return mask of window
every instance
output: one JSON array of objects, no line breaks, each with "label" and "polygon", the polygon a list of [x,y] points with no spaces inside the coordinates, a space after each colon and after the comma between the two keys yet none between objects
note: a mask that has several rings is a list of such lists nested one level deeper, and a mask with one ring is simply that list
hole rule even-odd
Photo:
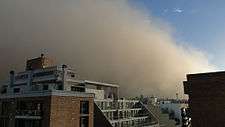
[{"label": "window", "polygon": [[44,76],[53,75],[54,73],[54,71],[45,71],[47,72],[42,72],[36,73],[32,76],[34,77],[39,77]]},{"label": "window", "polygon": [[3,94],[7,93],[7,88],[3,88],[1,92]]},{"label": "window", "polygon": [[89,114],[89,101],[81,101],[80,104],[80,113],[83,114]]},{"label": "window", "polygon": [[16,115],[22,115],[20,114],[27,116],[40,116],[42,115],[43,107],[43,103],[38,100],[38,101],[31,100],[28,100],[24,101],[17,101],[16,106]]},{"label": "window", "polygon": [[20,88],[14,88],[13,91],[15,93],[19,93],[20,92]]},{"label": "window", "polygon": [[85,92],[85,88],[79,87],[71,86],[71,91],[84,92]]},{"label": "window", "polygon": [[1,105],[1,115],[4,116],[8,114],[9,114],[10,110],[10,102],[7,102],[3,101]]},{"label": "window", "polygon": [[41,127],[42,125],[41,124],[41,120],[31,120],[27,119],[29,120],[25,119],[16,119],[15,122],[15,127]]},{"label": "window", "polygon": [[17,84],[14,84],[14,86],[20,86],[27,85],[27,83],[21,83]]},{"label": "window", "polygon": [[75,78],[76,77],[75,73],[71,72],[67,72],[67,75],[71,77],[71,78]]},{"label": "window", "polygon": [[81,117],[80,118],[80,127],[88,127],[88,116],[83,116]]},{"label": "window", "polygon": [[43,85],[43,90],[48,90],[48,88],[49,90],[48,85]]},{"label": "window", "polygon": [[27,79],[28,77],[28,75],[26,74],[22,74],[24,75],[19,75],[15,76],[15,79],[18,80],[23,79]]},{"label": "window", "polygon": [[72,75],[70,76],[74,78],[76,76],[74,74],[70,74]]},{"label": "window", "polygon": [[9,119],[7,118],[1,118],[0,121],[0,127],[8,127],[9,125]]},{"label": "window", "polygon": [[57,90],[63,90],[63,85],[61,84],[59,84]]}]

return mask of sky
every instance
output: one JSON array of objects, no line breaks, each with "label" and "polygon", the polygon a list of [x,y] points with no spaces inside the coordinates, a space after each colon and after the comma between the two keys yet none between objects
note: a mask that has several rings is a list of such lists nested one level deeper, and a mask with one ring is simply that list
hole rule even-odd
[{"label": "sky", "polygon": [[224,52],[225,44],[225,7],[224,9],[225,4],[225,0],[130,0],[130,3],[133,5],[143,9],[149,13],[149,14],[158,18],[169,25],[173,30],[173,35],[176,39],[177,43],[182,43],[193,47],[204,52],[208,56],[211,63],[215,65],[218,69],[223,70],[225,69],[225,50]]},{"label": "sky", "polygon": [[204,1],[198,3],[184,0],[175,1],[169,0],[159,1],[161,0],[57,0],[0,0],[0,57],[1,63],[0,70],[0,79],[7,79],[9,70],[22,71],[24,67],[24,62],[28,59],[38,56],[43,53],[54,60],[56,65],[66,64],[77,70],[79,75],[84,79],[119,84],[123,95],[135,96],[141,93],[148,95],[157,95],[170,97],[175,96],[175,93],[183,94],[183,80],[186,80],[186,74],[213,71],[217,70],[213,63],[223,69],[223,46],[223,26],[223,17],[220,15],[223,11],[223,3],[207,3],[202,7]]}]

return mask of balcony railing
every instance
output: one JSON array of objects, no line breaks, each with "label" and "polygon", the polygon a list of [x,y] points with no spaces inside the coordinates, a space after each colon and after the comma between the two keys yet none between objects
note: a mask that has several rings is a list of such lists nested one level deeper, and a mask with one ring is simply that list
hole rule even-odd
[{"label": "balcony railing", "polygon": [[17,110],[15,115],[18,116],[42,116],[42,111],[38,110]]}]

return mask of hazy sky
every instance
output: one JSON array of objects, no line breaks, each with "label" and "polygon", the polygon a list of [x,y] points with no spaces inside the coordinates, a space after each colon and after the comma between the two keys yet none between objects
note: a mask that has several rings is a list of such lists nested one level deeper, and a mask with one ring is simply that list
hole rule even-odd
[{"label": "hazy sky", "polygon": [[[194,3],[190,4],[183,0],[171,2],[173,0],[129,0],[45,0],[0,0],[0,58],[1,62],[0,69],[0,79],[7,79],[9,70],[21,71],[24,66],[25,60],[40,55],[40,53],[44,53],[56,60],[56,64],[67,64],[76,69],[82,78],[92,80],[119,84],[123,95],[139,95],[140,93],[148,95],[175,96],[177,92],[182,95],[183,87],[182,82],[185,78],[186,74],[213,71],[217,69],[213,64],[215,64],[222,68],[223,58],[221,54],[223,45],[222,40],[222,35],[223,21],[219,14],[223,10],[217,11],[216,4],[220,5],[222,9],[222,3],[207,3],[208,7],[199,7],[203,4]],[[212,17],[212,10],[218,16]]]},{"label": "hazy sky", "polygon": [[173,28],[173,33],[178,43],[184,43],[196,48],[204,52],[209,56],[210,62],[216,65],[220,69],[225,69],[225,56],[224,52],[225,44],[225,12],[225,0],[131,0],[131,3],[144,9],[148,11],[153,15],[166,22]]}]

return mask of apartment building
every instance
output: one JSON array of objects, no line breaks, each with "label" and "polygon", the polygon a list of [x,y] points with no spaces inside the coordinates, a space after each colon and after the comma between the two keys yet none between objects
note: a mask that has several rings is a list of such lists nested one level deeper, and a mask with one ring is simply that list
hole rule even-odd
[{"label": "apartment building", "polygon": [[53,61],[42,54],[40,57],[28,60],[26,63],[25,71],[21,72],[10,71],[9,78],[10,80],[8,84],[1,87],[0,104],[0,126],[3,127],[94,127],[145,127],[143,126],[154,127],[158,126],[158,122],[143,104],[138,100],[128,100],[119,97],[119,85],[86,80],[81,80],[75,70],[71,69],[67,65],[57,66],[53,65]]}]

